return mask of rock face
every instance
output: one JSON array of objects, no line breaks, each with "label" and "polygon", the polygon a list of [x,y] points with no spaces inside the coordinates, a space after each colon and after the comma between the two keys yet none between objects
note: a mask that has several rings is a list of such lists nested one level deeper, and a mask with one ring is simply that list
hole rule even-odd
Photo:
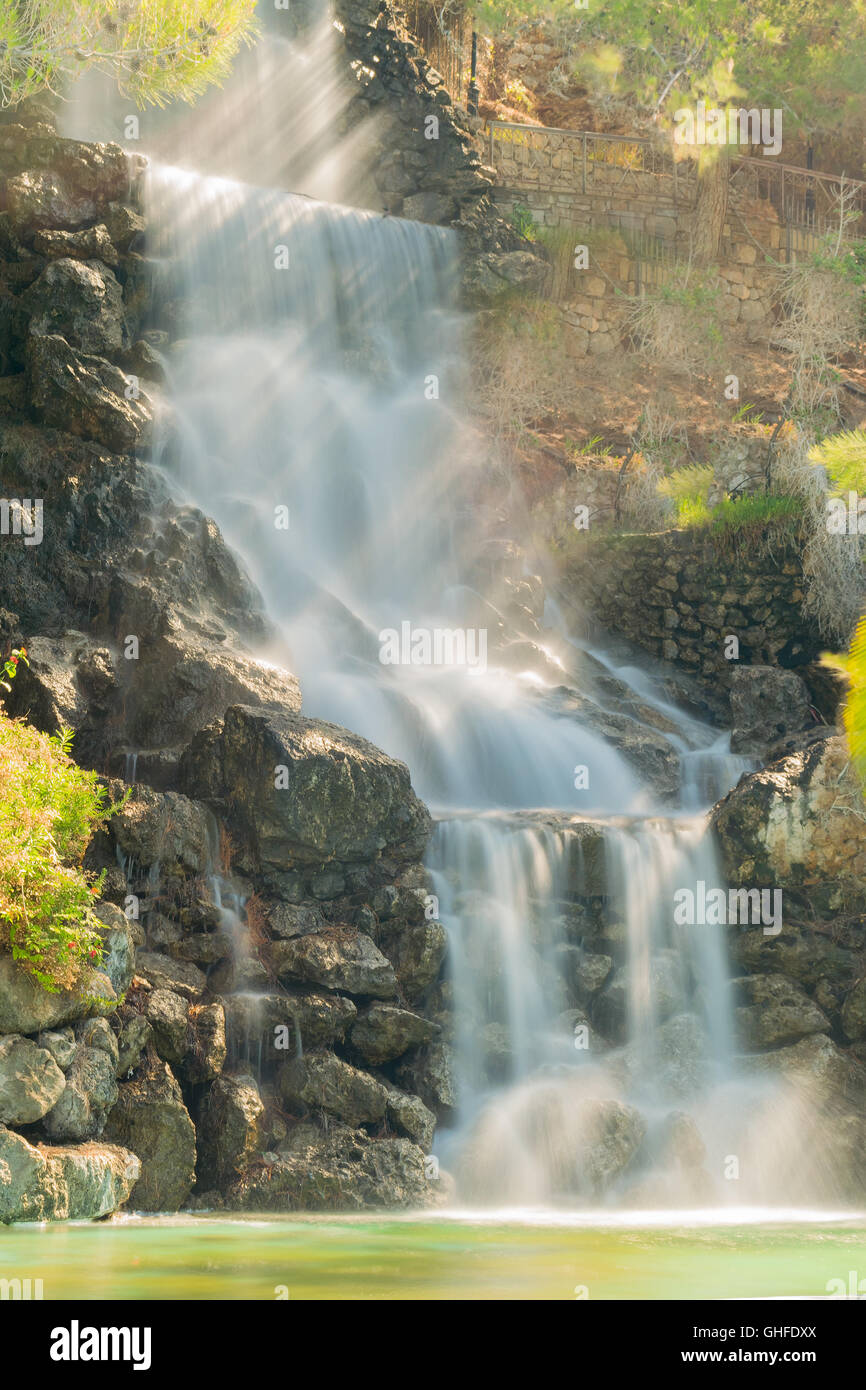
[{"label": "rock face", "polygon": [[758,753],[772,747],[788,736],[804,731],[812,725],[811,698],[805,682],[794,671],[786,671],[776,667],[735,665],[731,673],[730,701],[733,724],[731,747],[733,752]]},{"label": "rock face", "polygon": [[234,817],[254,845],[259,862],[264,867],[282,868],[287,864],[318,866],[335,860],[345,863],[369,861],[382,853],[406,860],[419,858],[431,829],[429,814],[411,790],[408,769],[361,738],[337,726],[295,715],[271,716],[249,707],[235,706],[227,711],[223,725],[206,729],[194,739],[182,762],[182,782],[189,795],[228,802]]},{"label": "rock face", "polygon": [[221,1191],[241,1177],[259,1150],[261,1121],[265,1110],[255,1080],[249,1076],[220,1076],[209,1090],[198,1131],[199,1141],[198,1177],[200,1186],[207,1191],[216,1189]]},{"label": "rock face", "polygon": [[807,895],[812,907],[837,911],[847,901],[862,901],[866,880],[866,825],[861,814],[862,792],[849,760],[844,739],[832,736],[744,778],[715,808],[711,820],[721,848],[725,876],[736,886],[776,888],[795,897]]},{"label": "rock face", "polygon": [[132,1151],[140,1161],[140,1172],[130,1195],[130,1204],[137,1209],[148,1211],[176,1211],[181,1207],[191,1191],[195,1178],[196,1148],[195,1129],[184,1104],[180,1088],[166,1063],[154,1063],[140,1077],[120,1085],[118,1099],[108,1118],[104,1135]]},{"label": "rock face", "polygon": [[391,998],[396,992],[396,978],[392,964],[377,948],[369,937],[353,928],[334,929],[327,933],[317,933],[275,944],[272,953],[275,969],[280,978],[287,982],[302,982],[316,984],[357,996],[369,996],[377,998]]},{"label": "rock face", "polygon": [[735,1011],[739,1035],[745,1047],[758,1049],[782,1046],[813,1034],[830,1031],[829,1021],[822,1011],[806,993],[804,989],[782,975],[768,974],[740,978],[732,981],[732,989],[743,1002]]},{"label": "rock face", "polygon": [[76,351],[61,336],[55,335],[31,336],[28,342],[27,364],[32,402],[44,423],[103,444],[108,448],[120,452],[131,450],[144,439],[151,420],[150,404],[143,395],[131,396],[129,380],[121,370],[97,356]]},{"label": "rock face", "polygon": [[428,1180],[425,1171],[425,1156],[421,1148],[406,1138],[374,1139],[363,1131],[336,1125],[323,1132],[311,1125],[302,1125],[295,1131],[289,1149],[270,1162],[249,1170],[242,1182],[230,1189],[225,1202],[230,1209],[260,1211],[359,1211],[368,1208],[420,1208],[436,1204],[439,1196],[435,1182]]},{"label": "rock face", "polygon": [[94,1003],[94,999],[113,1000],[116,996],[109,978],[100,971],[93,971],[79,988],[73,991],[47,992],[7,954],[0,952],[0,1034],[32,1034],[80,1019],[90,1013],[99,1011],[100,1005]]},{"label": "rock face", "polygon": [[29,1125],[40,1119],[54,1106],[66,1088],[66,1079],[50,1053],[29,1039],[14,1035],[0,1039],[0,1124]]},{"label": "rock face", "polygon": [[22,1136],[0,1125],[0,1222],[99,1219],[124,1205],[138,1176],[140,1165],[134,1154],[113,1145],[89,1143],[67,1148],[34,1147]]}]

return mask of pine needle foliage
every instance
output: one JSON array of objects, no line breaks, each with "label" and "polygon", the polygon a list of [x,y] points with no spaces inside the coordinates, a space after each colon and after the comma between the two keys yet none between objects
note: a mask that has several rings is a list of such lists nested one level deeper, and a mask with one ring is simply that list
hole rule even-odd
[{"label": "pine needle foliage", "polygon": [[255,0],[0,0],[0,107],[12,107],[45,89],[55,93],[85,70],[92,67],[108,74],[138,106],[164,106],[176,99],[192,102],[210,86],[223,84],[242,45],[252,43],[258,32],[254,16]]}]

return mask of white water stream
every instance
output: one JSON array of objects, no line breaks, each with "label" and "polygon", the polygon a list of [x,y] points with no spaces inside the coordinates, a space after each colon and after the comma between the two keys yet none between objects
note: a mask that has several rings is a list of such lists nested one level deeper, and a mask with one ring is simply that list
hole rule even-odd
[{"label": "white water stream", "polygon": [[[385,629],[481,629],[489,610],[473,576],[487,537],[471,501],[478,479],[477,445],[465,422],[465,325],[454,308],[459,248],[451,232],[305,196],[352,198],[364,184],[360,131],[333,138],[345,101],[327,25],[304,50],[279,39],[263,46],[229,88],[230,100],[196,113],[171,146],[182,169],[155,162],[148,188],[149,255],[159,263],[157,319],[173,327],[168,403],[156,459],[190,500],[215,519],[259,586],[281,639],[261,656],[297,673],[307,714],[343,724],[405,761],[438,822],[429,862],[449,945],[450,1007],[454,1018],[458,1097],[452,1125],[437,1136],[436,1151],[458,1173],[461,1193],[498,1203],[594,1196],[574,1174],[590,1097],[629,1101],[647,1118],[650,1144],[673,1110],[692,1114],[706,1144],[707,1201],[744,1201],[743,1185],[723,1181],[723,1164],[742,1139],[743,1087],[738,1081],[721,927],[673,927],[675,889],[718,883],[718,870],[699,812],[739,774],[725,739],[671,708],[643,674],[571,643],[551,610],[551,651],[566,653],[559,680],[502,666],[491,651],[486,669],[381,664],[380,635]],[[600,662],[643,703],[676,723],[669,742],[681,761],[681,810],[661,807],[635,767],[585,719],[557,708],[550,686],[582,687],[582,666]],[[602,956],[621,963],[607,1021],[620,1045],[607,1049],[583,1007],[573,1008],[573,977]],[[573,818],[604,823],[604,883],[586,877]],[[656,1190],[669,1205],[696,1204],[665,1159]],[[312,81],[311,55],[325,56],[322,82]],[[280,94],[266,123],[260,118],[268,91]],[[283,121],[293,73],[297,103]],[[202,174],[215,167],[250,181]],[[770,1195],[760,1178],[754,1199]]]}]

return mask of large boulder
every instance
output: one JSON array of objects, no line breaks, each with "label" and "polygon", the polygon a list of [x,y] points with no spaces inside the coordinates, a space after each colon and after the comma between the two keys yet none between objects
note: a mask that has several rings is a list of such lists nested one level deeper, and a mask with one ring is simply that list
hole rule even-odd
[{"label": "large boulder", "polygon": [[247,1075],[219,1077],[210,1088],[203,1104],[198,1127],[198,1180],[201,1190],[223,1189],[240,1177],[260,1148],[262,1121],[265,1111],[255,1080]]},{"label": "large boulder", "polygon": [[27,1035],[58,1027],[93,1014],[107,1011],[116,996],[111,982],[105,972],[87,971],[76,989],[48,992],[8,954],[0,952],[0,1034],[16,1033]]},{"label": "large boulder", "polygon": [[810,1035],[829,1031],[830,1025],[824,1013],[797,983],[779,974],[746,976],[733,980],[732,986],[735,996],[740,1002],[735,1014],[739,1035],[746,1048],[769,1048],[783,1046]]},{"label": "large boulder", "polygon": [[51,261],[37,279],[19,298],[20,309],[30,319],[30,332],[42,336],[56,334],[81,352],[111,357],[129,346],[129,332],[124,318],[123,297],[121,286],[110,268],[97,260],[87,261],[67,258]]},{"label": "large boulder", "polygon": [[139,1160],[132,1152],[106,1143],[89,1143],[67,1147],[34,1147],[22,1136],[0,1125],[0,1222],[62,1220],[94,1220],[104,1217],[124,1205],[140,1172]]},{"label": "large boulder", "polygon": [[438,1027],[426,1019],[408,1010],[387,1004],[374,1004],[354,1022],[350,1034],[351,1044],[366,1062],[376,1067],[403,1056],[410,1048],[430,1041],[439,1031]]},{"label": "large boulder", "polygon": [[182,786],[192,796],[224,800],[254,845],[262,868],[286,869],[287,864],[319,866],[333,860],[349,863],[374,861],[382,852],[397,859],[420,859],[432,828],[428,812],[412,791],[407,768],[363,739],[335,725],[287,714],[281,716],[243,705],[228,708],[222,726],[210,726],[194,738],[181,763]]},{"label": "large boulder", "polygon": [[422,919],[417,921],[389,921],[380,933],[380,943],[393,964],[401,994],[410,1002],[418,1001],[438,979],[447,950],[448,939],[445,927],[438,921]]},{"label": "large boulder", "polygon": [[824,1034],[816,1033],[792,1045],[752,1056],[749,1060],[749,1067],[755,1073],[780,1077],[796,1090],[804,1092],[810,1100],[830,1107],[836,1115],[860,1110],[866,1097],[866,1068],[849,1052],[845,1052]]},{"label": "large boulder", "polygon": [[734,886],[777,889],[804,896],[819,913],[835,911],[851,903],[862,903],[866,887],[866,827],[862,790],[842,737],[830,737],[746,777],[713,809],[712,822],[721,850],[725,877]]},{"label": "large boulder", "polygon": [[359,996],[368,996],[385,999],[393,997],[396,992],[396,979],[393,967],[366,934],[352,927],[336,926],[324,932],[272,943],[270,960],[281,980],[313,984]]},{"label": "large boulder", "polygon": [[111,205],[127,198],[133,173],[144,161],[127,155],[120,145],[87,143],[65,139],[42,127],[30,132],[21,126],[10,125],[0,130],[0,175],[7,177],[6,206],[13,227],[24,236],[35,228],[74,230],[104,221]]},{"label": "large boulder", "polygon": [[57,1102],[66,1088],[66,1078],[49,1051],[28,1038],[15,1035],[0,1037],[0,1124],[27,1125],[40,1120]]},{"label": "large boulder", "polygon": [[120,1085],[118,1100],[109,1114],[104,1136],[131,1150],[141,1161],[141,1172],[130,1196],[131,1204],[137,1209],[149,1211],[177,1211],[188,1197],[195,1179],[196,1145],[195,1129],[184,1104],[180,1089],[167,1064],[158,1060],[140,1076]]},{"label": "large boulder", "polygon": [[284,1104],[291,1110],[297,1107],[311,1111],[321,1110],[342,1120],[354,1127],[383,1120],[386,1114],[388,1102],[388,1088],[366,1073],[339,1059],[333,1053],[315,1053],[290,1060],[281,1068],[278,1079],[279,1091]]},{"label": "large boulder", "polygon": [[269,1164],[253,1166],[227,1194],[226,1205],[229,1209],[260,1211],[362,1211],[370,1208],[413,1209],[434,1205],[441,1199],[437,1185],[427,1178],[424,1150],[407,1138],[373,1138],[365,1132],[333,1123],[324,1133],[311,1124],[298,1125],[283,1150]]},{"label": "large boulder", "polygon": [[456,1110],[457,1100],[454,1059],[453,1051],[447,1043],[438,1039],[399,1063],[395,1074],[398,1082],[406,1091],[419,1095],[427,1107],[440,1119],[446,1122],[453,1117]]},{"label": "large boulder", "polygon": [[87,1028],[78,1036],[96,1045],[82,1041],[66,1074],[66,1087],[54,1107],[44,1118],[45,1131],[51,1139],[80,1141],[97,1137],[103,1130],[108,1112],[118,1098],[116,1075],[118,1048],[114,1037],[104,1020],[98,1020],[107,1028],[107,1035],[88,1033]]},{"label": "large boulder", "polygon": [[111,820],[111,834],[120,852],[145,870],[158,863],[161,867],[175,864],[192,873],[205,872],[216,848],[211,819],[203,806],[176,792],[159,793],[144,785],[137,784],[126,802]]},{"label": "large boulder", "polygon": [[32,403],[44,423],[78,436],[99,442],[120,453],[130,451],[144,439],[151,422],[151,403],[144,394],[133,390],[128,377],[123,372],[100,357],[79,352],[58,335],[30,335],[26,353]]},{"label": "large boulder", "polygon": [[340,995],[313,990],[282,993],[266,992],[260,994],[244,993],[227,996],[224,1000],[228,1043],[234,1054],[250,1058],[283,1054],[300,1050],[306,1051],[340,1042],[358,1011],[353,1001]]},{"label": "large boulder", "polygon": [[794,672],[777,667],[738,665],[734,664],[731,673],[730,699],[733,730],[731,740],[732,751],[740,753],[759,753],[773,746],[788,736],[805,730],[812,724],[811,699],[806,683]]}]

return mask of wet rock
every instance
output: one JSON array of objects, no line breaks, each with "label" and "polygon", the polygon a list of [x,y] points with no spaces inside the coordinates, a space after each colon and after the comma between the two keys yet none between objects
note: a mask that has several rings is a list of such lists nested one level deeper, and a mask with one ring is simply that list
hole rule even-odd
[{"label": "wet rock", "polygon": [[194,1005],[190,1008],[189,1015],[192,1032],[192,1045],[184,1062],[184,1074],[191,1084],[200,1084],[210,1081],[219,1076],[225,1063],[227,1053],[225,1012],[221,1003]]},{"label": "wet rock", "polygon": [[108,205],[108,212],[104,222],[112,242],[119,251],[126,253],[137,238],[144,234],[146,225],[143,217],[132,208],[123,203],[113,202]]},{"label": "wet rock", "polygon": [[758,1073],[780,1075],[797,1088],[805,1090],[811,1098],[823,1103],[840,1106],[849,1111],[862,1102],[866,1092],[866,1068],[850,1053],[843,1052],[827,1035],[817,1033],[789,1046],[747,1058],[749,1070]]},{"label": "wet rock", "polygon": [[0,1222],[60,1220],[96,1220],[124,1206],[140,1170],[139,1160],[127,1150],[105,1143],[89,1143],[68,1147],[32,1146],[20,1135],[0,1126]]},{"label": "wet rock", "polygon": [[110,357],[129,346],[129,334],[125,320],[121,286],[108,266],[98,261],[84,261],[65,258],[50,262],[34,283],[19,298],[20,311],[29,318],[30,333],[41,336],[56,334],[80,352]]},{"label": "wet rock", "polygon": [[397,1082],[408,1092],[418,1095],[440,1120],[445,1121],[452,1117],[456,1108],[456,1087],[454,1077],[454,1062],[452,1049],[445,1042],[437,1041],[420,1050],[416,1055],[398,1064],[395,1074]]},{"label": "wet rock", "polygon": [[104,1136],[131,1150],[141,1161],[141,1172],[130,1196],[130,1205],[139,1210],[152,1211],[177,1211],[191,1191],[195,1175],[196,1149],[195,1129],[184,1105],[180,1089],[167,1064],[157,1060],[142,1076],[121,1084],[117,1102],[108,1117]]},{"label": "wet rock", "polygon": [[772,666],[748,666],[732,663],[730,695],[732,725],[731,750],[740,753],[759,753],[771,747],[782,739],[806,729],[812,724],[811,699],[806,683],[795,672]]},{"label": "wet rock", "polygon": [[111,903],[101,902],[94,908],[94,914],[99,924],[96,929],[102,945],[101,969],[108,977],[117,996],[121,997],[128,989],[135,971],[135,949],[129,921],[121,910]]},{"label": "wet rock", "polygon": [[739,1035],[746,1047],[775,1047],[794,1042],[811,1034],[829,1031],[829,1022],[822,1011],[798,984],[779,974],[742,977],[731,982],[733,993],[741,1002],[735,1013]]},{"label": "wet rock", "polygon": [[77,734],[93,722],[93,715],[107,713],[118,687],[110,651],[79,632],[69,630],[59,638],[33,637],[28,642],[28,666],[22,669],[15,691],[14,712],[24,715],[44,731],[55,734],[67,726]]},{"label": "wet rock", "polygon": [[156,988],[145,997],[144,1014],[151,1027],[156,1051],[163,1060],[176,1065],[181,1063],[189,1050],[191,1035],[188,1019],[189,1007],[188,1000],[166,988]]},{"label": "wet rock", "polygon": [[211,822],[203,806],[176,792],[160,793],[140,784],[135,786],[129,799],[111,820],[112,837],[123,855],[129,855],[142,869],[157,864],[164,866],[176,863],[195,874],[205,869],[212,855]]},{"label": "wet rock", "polygon": [[371,1138],[367,1133],[335,1125],[323,1133],[310,1124],[298,1126],[287,1149],[274,1156],[274,1161],[249,1168],[243,1179],[227,1192],[227,1209],[266,1211],[358,1211],[370,1208],[422,1208],[439,1202],[437,1185],[425,1177],[425,1155],[421,1148],[406,1138]]},{"label": "wet rock", "polygon": [[610,956],[602,954],[582,954],[574,969],[574,986],[579,1003],[585,1003],[601,989],[608,979],[613,968],[613,961]]},{"label": "wet rock", "polygon": [[273,937],[283,940],[287,940],[300,936],[321,932],[325,926],[325,920],[320,909],[306,905],[296,905],[275,901],[268,903],[266,910],[270,932]]},{"label": "wet rock", "polygon": [[23,232],[35,228],[75,230],[104,220],[111,202],[122,202],[130,187],[130,161],[120,145],[87,143],[64,139],[40,126],[31,132],[11,125],[0,132],[0,174],[7,175],[6,204],[13,227]]},{"label": "wet rock", "polygon": [[[240,702],[278,711],[300,707],[300,692],[296,678],[286,671],[262,665],[241,649],[235,650],[223,643],[201,641],[187,620],[182,629],[162,637],[149,648],[149,660],[140,673],[137,706],[130,712],[129,735],[140,747],[176,747],[180,751],[200,729],[221,717],[228,706]],[[215,526],[206,525],[202,574],[199,582],[211,600],[224,591],[227,598],[238,602],[247,585],[249,608],[254,608],[258,601],[248,582],[235,565]],[[132,590],[125,597],[133,609],[137,601]],[[251,616],[244,619],[252,625]]]},{"label": "wet rock", "polygon": [[46,991],[7,954],[0,953],[0,1034],[17,1033],[27,1035],[58,1027],[94,1013],[105,1012],[109,1006],[97,1001],[114,999],[114,990],[108,977],[100,971],[86,971],[79,988],[53,993]]},{"label": "wet rock", "polygon": [[[225,799],[246,833],[252,838],[261,866],[282,870],[289,864],[321,865],[329,861],[367,862],[384,852],[395,858],[420,859],[431,828],[430,816],[411,788],[407,768],[359,737],[333,725],[290,714],[279,716],[241,705],[227,709],[222,729],[208,728],[194,738],[180,765],[183,786],[190,795]],[[282,779],[274,775],[277,768],[285,768]]]},{"label": "wet rock", "polygon": [[152,1027],[144,1015],[130,1011],[130,1015],[123,1020],[118,1038],[118,1058],[116,1074],[119,1078],[126,1078],[139,1064],[143,1053],[153,1036]]},{"label": "wet rock", "polygon": [[61,1030],[41,1032],[36,1039],[39,1047],[47,1050],[61,1071],[65,1072],[71,1063],[77,1046],[72,1028],[66,1028]]},{"label": "wet rock", "polygon": [[[606,1039],[624,1042],[627,1038],[631,981],[630,967],[624,966],[617,969],[604,988],[595,998],[592,1007],[592,1021]],[[649,963],[649,988],[658,1021],[662,1022],[683,1008],[684,998],[680,966],[672,952],[659,952]]]},{"label": "wet rock", "polygon": [[394,967],[401,994],[410,1002],[418,1001],[435,982],[439,976],[447,949],[447,932],[439,921],[422,921],[390,924],[380,934],[381,945]]},{"label": "wet rock", "polygon": [[45,424],[91,440],[97,441],[118,452],[130,451],[145,438],[151,420],[151,405],[143,393],[134,398],[129,395],[129,382],[124,373],[101,358],[78,352],[57,335],[30,335],[26,352],[32,404]]},{"label": "wet rock", "polygon": [[[178,960],[190,961],[200,967],[214,965],[229,958],[233,949],[231,939],[227,934],[220,932],[201,932],[182,936],[178,933],[165,943],[169,955]],[[152,942],[156,943],[153,931],[152,916],[148,922]]]},{"label": "wet rock", "polygon": [[352,1026],[350,1037],[352,1045],[369,1064],[378,1066],[402,1056],[410,1048],[430,1041],[439,1030],[436,1026],[423,1017],[392,1005],[376,1004],[359,1016]]},{"label": "wet rock", "polygon": [[27,1038],[16,1035],[10,1035],[0,1039],[0,1124],[32,1124],[39,1120],[54,1106],[65,1090],[66,1078],[49,1051]]},{"label": "wet rock", "polygon": [[316,991],[294,991],[283,994],[269,993],[228,996],[224,1001],[227,1032],[230,1045],[237,1055],[255,1057],[259,1055],[281,1059],[299,1050],[331,1045],[343,1039],[348,1026],[356,1016],[356,1006],[352,1001],[339,995],[326,994]]},{"label": "wet rock", "polygon": [[388,1099],[388,1088],[364,1072],[342,1061],[330,1053],[319,1053],[296,1058],[284,1065],[278,1076],[279,1091],[284,1104],[291,1109],[321,1110],[342,1120],[354,1127],[383,1120],[386,1114]]},{"label": "wet rock", "polygon": [[866,825],[862,813],[862,793],[843,738],[833,736],[744,778],[714,809],[711,822],[720,845],[725,876],[732,885],[803,893],[817,912],[832,914],[849,901],[862,902],[866,887]]},{"label": "wet rock", "polygon": [[[108,1112],[117,1099],[118,1089],[116,1080],[117,1048],[114,1042],[113,1053],[102,1046],[90,1046],[85,1043],[79,1045],[66,1075],[66,1087],[53,1109],[46,1115],[43,1123],[46,1132],[51,1139],[81,1141],[95,1138],[102,1132]],[[96,1040],[105,1043],[101,1037]]]},{"label": "wet rock", "polygon": [[685,1112],[674,1111],[665,1117],[656,1139],[659,1162],[665,1166],[677,1166],[681,1168],[700,1168],[706,1160],[707,1153],[705,1143],[693,1118]]},{"label": "wet rock", "polygon": [[842,1008],[841,1022],[846,1038],[856,1042],[866,1040],[866,979],[860,978],[846,995]]},{"label": "wet rock", "polygon": [[195,966],[189,962],[175,960],[159,953],[138,951],[136,965],[137,973],[157,990],[161,989],[171,991],[190,1000],[197,1000],[203,995],[207,986],[207,980],[204,974]]},{"label": "wet rock", "polygon": [[210,1088],[203,1104],[198,1130],[199,1145],[198,1178],[199,1187],[223,1190],[243,1173],[260,1148],[265,1109],[253,1078],[247,1075],[219,1076]]},{"label": "wet rock", "polygon": [[642,1114],[633,1107],[614,1100],[597,1100],[584,1103],[580,1122],[581,1144],[577,1159],[578,1179],[581,1187],[597,1194],[605,1192],[628,1167],[638,1151],[645,1135],[646,1125]]},{"label": "wet rock", "polygon": [[271,953],[272,966],[281,979],[321,985],[334,990],[341,990],[353,995],[388,999],[396,993],[396,979],[392,965],[365,934],[351,927],[333,927],[327,931],[273,943]]},{"label": "wet rock", "polygon": [[419,1097],[410,1095],[395,1088],[390,1088],[388,1092],[386,1116],[388,1123],[398,1132],[408,1137],[420,1146],[427,1155],[431,1150],[436,1124],[436,1118]]},{"label": "wet rock", "polygon": [[[77,232],[61,231],[38,231],[33,239],[33,248],[40,255],[53,259],[68,258],[84,261],[96,260],[110,267],[117,267],[119,258],[106,225],[101,224]],[[62,328],[54,330],[62,333]]]}]

